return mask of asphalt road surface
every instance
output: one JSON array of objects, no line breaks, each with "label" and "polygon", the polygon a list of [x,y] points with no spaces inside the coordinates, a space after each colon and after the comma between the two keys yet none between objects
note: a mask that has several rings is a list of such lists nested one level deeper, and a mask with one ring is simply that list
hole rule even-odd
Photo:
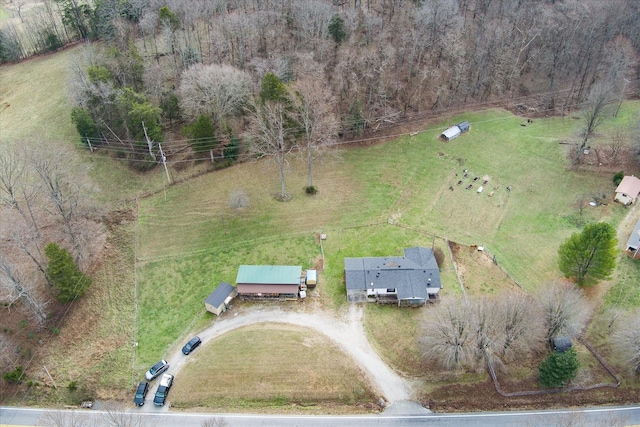
[{"label": "asphalt road surface", "polygon": [[[626,407],[608,407],[573,410],[555,410],[528,412],[474,413],[460,414],[410,414],[415,409],[410,402],[406,406],[399,402],[395,402],[382,415],[344,416],[294,416],[223,414],[202,414],[173,412],[153,413],[140,412],[135,409],[128,409],[115,415],[123,422],[128,417],[129,422],[121,425],[126,425],[167,427],[171,426],[190,427],[200,427],[204,420],[223,419],[228,427],[252,427],[267,426],[290,427],[296,426],[307,427],[349,426],[358,427],[397,426],[489,426],[493,427],[526,426],[640,426],[640,406]],[[105,420],[109,414],[105,411],[91,410],[74,410],[56,411],[45,409],[0,407],[0,426],[33,426],[46,425],[44,421],[47,416],[65,416],[66,425],[101,425],[100,420]]]}]

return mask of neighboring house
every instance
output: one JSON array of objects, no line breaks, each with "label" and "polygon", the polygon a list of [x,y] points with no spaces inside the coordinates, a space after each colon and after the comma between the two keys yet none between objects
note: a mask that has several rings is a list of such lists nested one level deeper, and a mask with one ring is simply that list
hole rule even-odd
[{"label": "neighboring house", "polygon": [[230,284],[222,281],[216,288],[205,300],[205,306],[208,311],[219,316],[228,309],[230,302],[237,294],[236,288]]},{"label": "neighboring house", "polygon": [[626,249],[627,253],[631,255],[635,259],[640,259],[640,221],[639,219],[626,245]]},{"label": "neighboring house", "polygon": [[620,183],[616,189],[615,192],[614,200],[624,205],[629,205],[635,202],[638,197],[640,193],[640,179],[634,176],[625,176]]},{"label": "neighboring house", "polygon": [[470,128],[470,124],[467,120],[449,128],[442,133],[441,137],[448,141],[452,140],[461,134],[461,133],[468,132]]},{"label": "neighboring house", "polygon": [[236,280],[238,294],[243,298],[297,298],[302,277],[302,266],[246,265],[240,265]]},{"label": "neighboring house", "polygon": [[439,291],[442,287],[437,263],[431,249],[422,247],[406,248],[403,257],[345,258],[345,279],[348,302],[360,302],[373,301],[381,303],[396,303],[400,306],[418,306],[423,305],[428,301],[437,300]]}]

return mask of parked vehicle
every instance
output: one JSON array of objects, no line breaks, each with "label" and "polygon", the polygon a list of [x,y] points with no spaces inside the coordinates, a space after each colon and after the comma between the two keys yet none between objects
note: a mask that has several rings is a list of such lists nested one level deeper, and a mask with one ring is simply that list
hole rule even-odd
[{"label": "parked vehicle", "polygon": [[169,363],[165,360],[161,360],[161,361],[152,366],[146,373],[145,376],[147,381],[151,381],[156,378],[163,373],[169,368]]},{"label": "parked vehicle", "polygon": [[140,382],[137,388],[134,399],[134,403],[138,406],[143,406],[145,402],[145,399],[149,389],[149,383],[145,381],[141,382]]},{"label": "parked vehicle", "polygon": [[166,400],[174,379],[174,375],[168,374],[164,374],[160,381],[160,383],[154,397],[154,405],[158,406],[162,406],[165,404]]},{"label": "parked vehicle", "polygon": [[182,349],[182,351],[184,355],[188,355],[194,350],[201,344],[201,340],[198,336],[194,336],[190,341],[186,343]]}]

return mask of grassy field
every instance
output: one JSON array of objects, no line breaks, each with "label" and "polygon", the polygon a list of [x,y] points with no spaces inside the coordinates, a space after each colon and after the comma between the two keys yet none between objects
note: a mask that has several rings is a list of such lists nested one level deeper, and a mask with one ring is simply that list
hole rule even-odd
[{"label": "grassy field", "polygon": [[[186,334],[190,324],[206,324],[201,301],[220,280],[233,281],[240,263],[280,263],[310,267],[320,251],[313,234],[323,232],[329,237],[324,241],[325,267],[318,290],[326,308],[339,309],[346,304],[343,279],[343,257],[401,255],[404,247],[444,242],[443,237],[466,244],[484,244],[497,261],[524,289],[532,291],[540,284],[559,277],[556,261],[558,244],[578,229],[580,221],[603,220],[617,224],[627,211],[614,203],[585,211],[580,219],[574,204],[582,194],[612,194],[611,175],[568,170],[564,146],[558,143],[571,137],[578,123],[573,117],[541,119],[522,127],[524,120],[498,108],[451,118],[447,123],[470,120],[473,131],[445,144],[437,136],[446,123],[436,125],[417,135],[367,147],[344,149],[341,160],[328,161],[316,168],[315,183],[321,191],[315,197],[304,196],[304,164],[293,161],[287,179],[292,201],[283,204],[272,198],[279,188],[274,166],[268,162],[243,164],[189,181],[140,202],[140,336],[139,361],[149,362],[170,351]],[[371,331],[376,325],[397,324],[395,346],[389,346],[382,336],[370,335],[388,362],[406,374],[419,376],[424,363],[413,332],[416,320],[401,310],[370,308],[366,312]],[[495,277],[477,270],[466,273],[475,283],[476,292],[499,293]],[[444,295],[460,293],[456,276],[450,267],[443,270]],[[245,192],[250,204],[239,212],[228,207],[230,194],[238,190]],[[637,112],[640,103],[625,103],[617,120],[624,123]],[[486,180],[484,192],[477,193],[478,185]],[[409,353],[409,364],[402,357]]]},{"label": "grassy field", "polygon": [[[579,219],[575,203],[581,195],[612,194],[611,174],[568,170],[563,141],[573,138],[579,122],[572,117],[537,119],[530,123],[501,109],[467,113],[430,125],[417,134],[378,145],[344,148],[341,159],[331,158],[315,167],[314,183],[320,192],[311,198],[303,193],[306,180],[304,163],[293,159],[286,179],[291,201],[280,204],[273,196],[280,189],[274,164],[267,161],[242,164],[166,187],[161,168],[146,174],[133,173],[124,163],[89,153],[77,144],[77,136],[68,117],[71,108],[65,92],[66,67],[77,48],[0,68],[0,103],[10,104],[0,112],[0,146],[44,142],[48,147],[75,146],[75,157],[69,161],[88,166],[95,201],[110,208],[118,207],[139,196],[138,230],[129,225],[113,232],[109,254],[82,306],[75,310],[64,328],[43,359],[64,385],[75,380],[82,389],[93,390],[98,397],[128,399],[129,389],[152,362],[176,349],[187,335],[215,320],[203,309],[203,299],[221,281],[234,282],[238,264],[294,264],[306,268],[315,264],[321,252],[315,234],[326,233],[324,269],[316,292],[324,309],[339,310],[346,306],[343,278],[343,257],[401,255],[404,248],[415,245],[445,247],[445,240],[485,246],[501,267],[526,290],[533,291],[539,284],[559,277],[556,261],[558,245],[586,220],[606,220],[617,226],[627,211],[616,204],[587,209]],[[427,366],[417,342],[423,310],[399,310],[392,307],[366,306],[366,328],[375,348],[396,370],[419,379]],[[611,308],[631,309],[638,306],[638,264],[622,257],[600,317]],[[511,282],[504,276],[487,272],[479,267],[468,269],[464,278],[469,292],[496,293]],[[601,142],[618,127],[628,127],[638,115],[640,101],[624,103],[617,118],[602,125]],[[266,394],[239,398],[250,407],[293,401],[265,383]],[[235,360],[249,330],[223,337],[234,345],[211,346],[211,351],[224,351],[228,360]],[[449,258],[442,271],[443,297],[462,292]],[[448,143],[437,138],[445,127],[463,120],[471,121],[471,131]],[[227,380],[223,393],[240,396],[247,382],[258,384],[260,370],[247,370],[242,382]],[[290,331],[278,336],[270,330],[267,335],[298,352],[302,331]],[[357,398],[347,392],[334,390],[315,398],[355,403],[368,399],[367,391]],[[250,202],[240,210],[230,208],[230,197],[242,191]],[[441,377],[444,382],[482,382],[484,375]],[[200,396],[197,404],[227,405],[221,396]],[[176,178],[192,172],[171,170]],[[197,369],[184,371],[180,376],[196,375]],[[62,392],[52,400],[69,400]],[[318,376],[332,377],[318,367]],[[482,193],[476,190],[486,180]],[[137,288],[137,316],[134,294]],[[133,342],[139,343],[134,355]]]},{"label": "grassy field", "polygon": [[190,356],[183,372],[176,381],[170,400],[173,407],[183,408],[204,407],[216,410],[232,410],[268,412],[272,410],[280,413],[290,411],[303,412],[311,410],[317,404],[328,403],[335,405],[330,411],[337,414],[343,411],[342,406],[360,406],[375,401],[376,394],[363,379],[363,374],[352,360],[346,356],[327,338],[304,328],[283,324],[263,324],[238,330],[207,344]]}]

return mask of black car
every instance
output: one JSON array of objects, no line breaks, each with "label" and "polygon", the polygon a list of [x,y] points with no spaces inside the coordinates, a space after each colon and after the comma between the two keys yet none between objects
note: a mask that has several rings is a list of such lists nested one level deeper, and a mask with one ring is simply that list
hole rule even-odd
[{"label": "black car", "polygon": [[147,382],[140,382],[137,388],[134,399],[134,403],[138,406],[143,406],[145,401],[145,398],[148,392],[149,388],[149,383]]},{"label": "black car", "polygon": [[162,406],[165,404],[166,400],[174,379],[174,375],[168,374],[164,374],[160,381],[160,383],[154,397],[154,405],[158,406]]},{"label": "black car", "polygon": [[201,339],[197,336],[195,336],[187,343],[185,345],[182,349],[182,351],[184,355],[188,355],[194,350],[201,344]]},{"label": "black car", "polygon": [[161,361],[152,366],[149,370],[149,371],[146,372],[145,377],[147,381],[151,381],[167,370],[169,367],[169,363],[165,360],[161,360]]}]

